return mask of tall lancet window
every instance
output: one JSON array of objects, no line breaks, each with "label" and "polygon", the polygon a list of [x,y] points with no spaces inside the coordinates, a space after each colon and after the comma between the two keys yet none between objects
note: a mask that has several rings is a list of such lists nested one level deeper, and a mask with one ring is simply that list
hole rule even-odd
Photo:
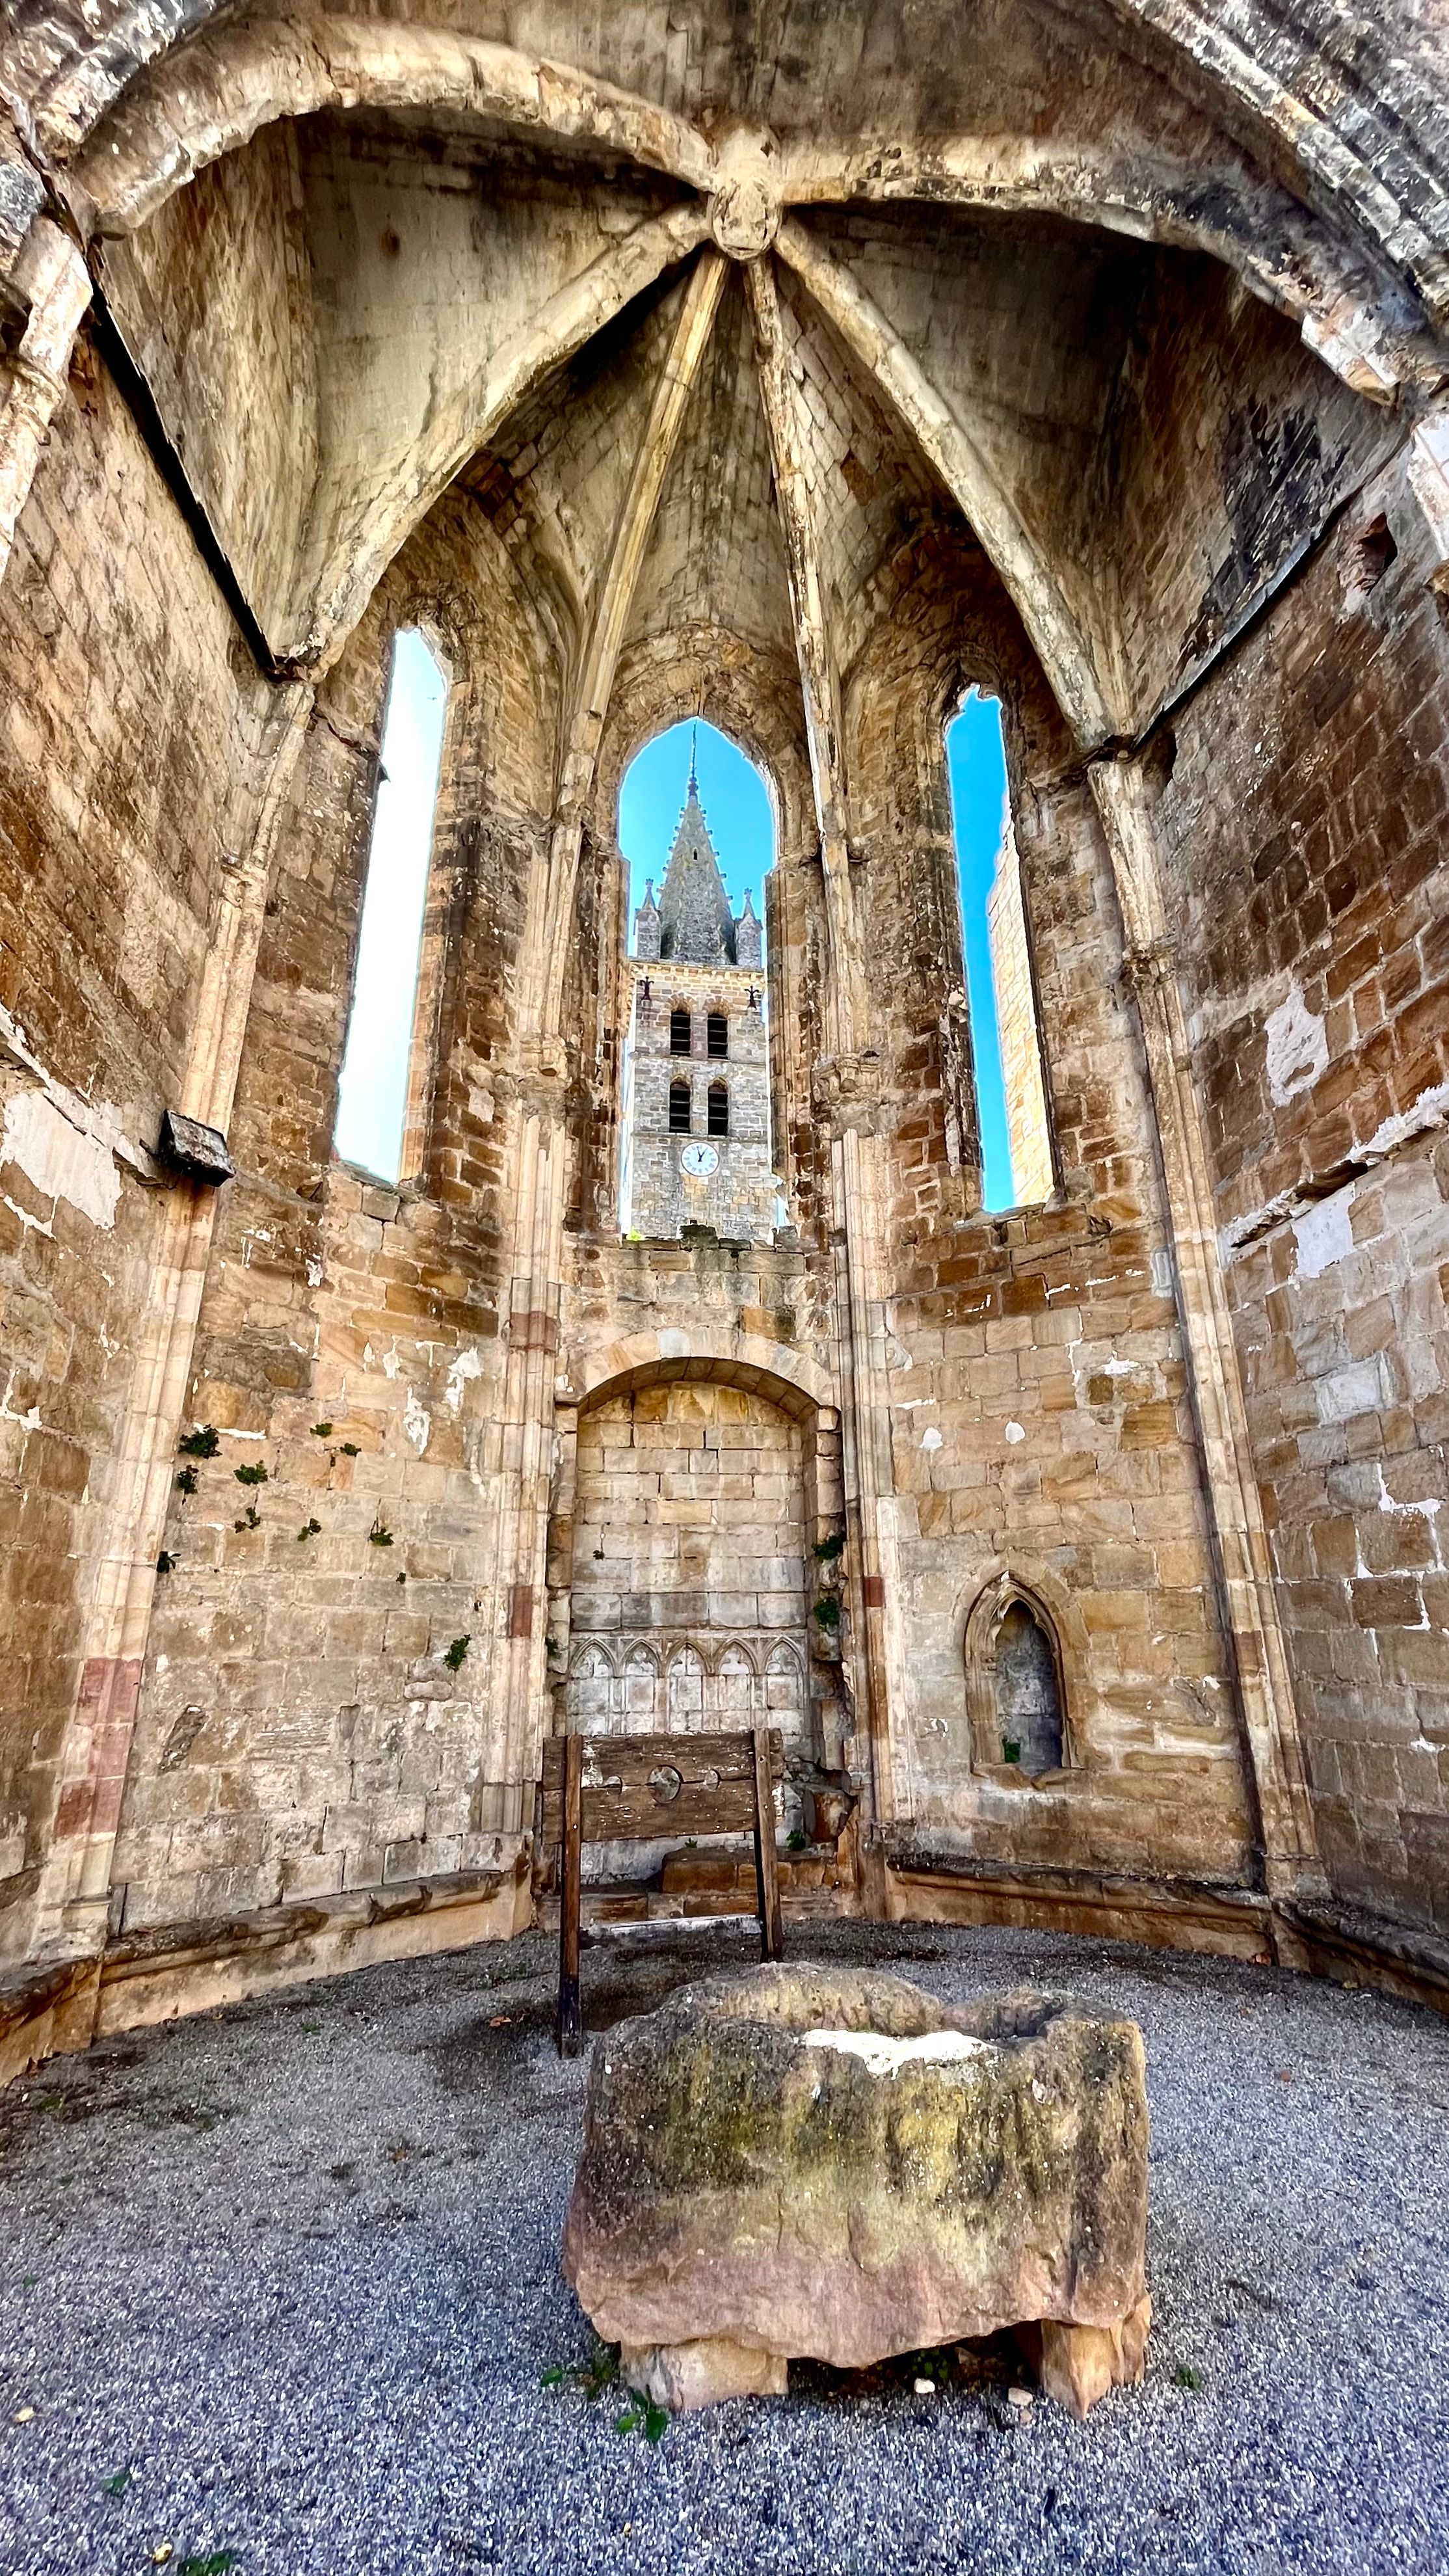
[{"label": "tall lancet window", "polygon": [[419,970],[450,677],[425,637],[414,628],[396,634],[384,719],[379,776],[364,893],[353,997],[340,1079],[335,1138],[337,1155],[390,1182],[403,1177],[418,1014]]},{"label": "tall lancet window", "polygon": [[1029,929],[1010,811],[1000,706],[972,689],[945,735],[958,866],[964,962],[980,1134],[982,1203],[989,1210],[1039,1202],[1052,1194],[1054,1176]]},{"label": "tall lancet window", "polygon": [[[769,1245],[785,1217],[780,1183],[772,1167],[765,960],[762,925],[764,882],[774,856],[774,815],[765,781],[742,754],[706,722],[677,725],[641,750],[626,773],[620,798],[619,843],[633,870],[634,900],[626,975],[632,996],[622,1109],[621,1222],[625,1234],[657,1241],[716,1234]],[[686,1079],[683,1056],[713,1067]]]}]

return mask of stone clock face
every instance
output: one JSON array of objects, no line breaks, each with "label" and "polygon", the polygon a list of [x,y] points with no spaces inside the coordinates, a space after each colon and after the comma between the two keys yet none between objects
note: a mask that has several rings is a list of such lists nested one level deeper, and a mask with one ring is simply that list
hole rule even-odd
[{"label": "stone clock face", "polygon": [[681,1156],[682,1170],[692,1178],[706,1179],[714,1173],[718,1165],[718,1153],[715,1147],[707,1143],[697,1142],[685,1146]]}]

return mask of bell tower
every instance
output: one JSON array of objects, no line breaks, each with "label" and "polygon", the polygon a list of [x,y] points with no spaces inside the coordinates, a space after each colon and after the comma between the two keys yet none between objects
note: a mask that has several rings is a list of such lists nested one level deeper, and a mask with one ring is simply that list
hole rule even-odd
[{"label": "bell tower", "polygon": [[734,917],[699,797],[693,758],[686,795],[657,904],[651,879],[635,918],[630,1041],[624,1109],[625,1155],[622,1192],[623,1230],[650,1239],[676,1239],[688,1223],[711,1225],[722,1238],[771,1243],[777,1219],[778,1183],[771,1167],[768,1064],[761,928],[748,893],[741,916]]}]

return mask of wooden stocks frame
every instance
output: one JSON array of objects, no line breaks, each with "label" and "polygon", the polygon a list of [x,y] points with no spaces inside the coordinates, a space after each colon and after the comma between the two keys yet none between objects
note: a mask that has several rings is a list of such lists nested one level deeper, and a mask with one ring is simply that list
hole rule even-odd
[{"label": "wooden stocks frame", "polygon": [[759,1727],[751,1730],[685,1735],[565,1736],[544,1746],[543,1835],[545,1846],[560,1848],[560,1949],[555,2041],[561,2056],[577,2055],[583,2039],[580,1981],[582,1850],[584,1841],[657,1840],[662,1831],[690,1836],[750,1830],[753,1835],[762,1959],[780,1958],[782,1939],[773,1789],[783,1774],[783,1741],[779,1728]]}]

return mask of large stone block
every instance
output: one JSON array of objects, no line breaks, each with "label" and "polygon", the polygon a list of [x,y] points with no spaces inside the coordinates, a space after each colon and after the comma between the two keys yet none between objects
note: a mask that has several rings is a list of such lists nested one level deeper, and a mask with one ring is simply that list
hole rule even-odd
[{"label": "large stone block", "polygon": [[[624,2346],[626,2369],[642,2387],[679,2389],[681,2405],[736,2391],[750,2365],[712,2372],[695,2346],[860,2367],[899,2353],[1030,2323],[1052,2328],[1047,2386],[1081,2413],[1113,2378],[1140,2377],[1148,2314],[1144,2276],[1148,2126],[1142,2041],[1137,2026],[1024,1992],[952,2008],[896,1977],[817,1967],[773,1968],[680,1989],[656,2014],[617,2026],[595,2048],[583,2149],[564,2231],[563,2268],[602,2336]],[[1078,2370],[1074,2335],[1092,2333]]]}]

